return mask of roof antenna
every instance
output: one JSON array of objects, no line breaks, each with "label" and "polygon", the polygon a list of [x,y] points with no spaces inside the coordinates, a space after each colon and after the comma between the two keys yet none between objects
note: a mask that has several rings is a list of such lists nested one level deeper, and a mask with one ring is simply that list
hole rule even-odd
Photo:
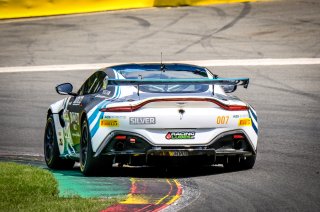
[{"label": "roof antenna", "polygon": [[[140,96],[139,92],[140,90],[140,84],[138,84],[137,87],[138,91],[137,89],[137,95]],[[142,75],[138,75],[139,79],[142,80],[143,79]]]},{"label": "roof antenna", "polygon": [[164,72],[165,72],[165,66],[162,62],[162,51],[161,53],[161,61],[160,70]]}]

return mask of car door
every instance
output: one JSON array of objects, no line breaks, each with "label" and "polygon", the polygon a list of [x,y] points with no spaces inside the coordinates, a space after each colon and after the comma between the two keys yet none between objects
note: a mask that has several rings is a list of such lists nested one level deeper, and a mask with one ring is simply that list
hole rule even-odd
[{"label": "car door", "polygon": [[65,125],[65,129],[67,137],[67,141],[71,150],[71,151],[78,152],[80,148],[81,126],[80,120],[80,116],[85,109],[87,107],[91,105],[97,104],[95,96],[101,90],[103,86],[103,80],[106,75],[103,71],[97,71],[86,80],[77,93],[78,95],[70,98],[67,106],[64,112],[64,116],[66,121]]}]

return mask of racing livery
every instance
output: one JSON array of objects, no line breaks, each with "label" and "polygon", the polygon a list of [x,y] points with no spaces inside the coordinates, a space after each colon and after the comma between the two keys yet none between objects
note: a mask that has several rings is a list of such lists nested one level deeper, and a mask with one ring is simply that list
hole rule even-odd
[{"label": "racing livery", "polygon": [[76,160],[80,163],[80,170],[86,175],[90,175],[102,170],[106,170],[115,163],[133,165],[167,165],[192,164],[203,165],[222,164],[229,169],[248,169],[254,166],[257,153],[258,125],[256,112],[250,105],[229,94],[239,86],[248,87],[249,78],[221,78],[211,73],[207,68],[185,64],[160,64],[125,64],[104,68],[97,71],[87,79],[76,93],[72,92],[73,86],[69,83],[60,84],[56,88],[57,93],[69,96],[51,105],[48,110],[44,141],[44,150],[45,160],[49,168],[58,169],[72,168]]}]

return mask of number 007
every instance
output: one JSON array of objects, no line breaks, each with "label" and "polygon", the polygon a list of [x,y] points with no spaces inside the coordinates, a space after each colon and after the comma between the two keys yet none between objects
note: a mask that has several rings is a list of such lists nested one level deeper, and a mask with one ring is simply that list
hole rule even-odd
[{"label": "number 007", "polygon": [[228,124],[229,116],[218,116],[216,120],[217,124]]}]

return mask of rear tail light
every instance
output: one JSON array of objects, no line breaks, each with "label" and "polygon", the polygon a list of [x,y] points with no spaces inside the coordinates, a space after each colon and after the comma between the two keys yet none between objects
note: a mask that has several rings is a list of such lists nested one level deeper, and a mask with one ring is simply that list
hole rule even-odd
[{"label": "rear tail light", "polygon": [[167,102],[186,101],[193,101],[200,102],[202,101],[207,102],[211,102],[217,105],[226,110],[231,111],[239,111],[248,110],[248,106],[238,105],[228,105],[221,102],[217,100],[206,98],[201,99],[197,98],[172,98],[170,99],[153,99],[145,101],[137,105],[131,105],[114,107],[103,108],[99,110],[102,112],[131,112],[135,111],[139,109],[147,104],[155,102]]},{"label": "rear tail light", "polygon": [[237,105],[227,105],[229,106],[226,106],[226,108],[223,108],[230,111],[237,111],[248,110],[248,107],[247,106]]},{"label": "rear tail light", "polygon": [[104,108],[100,109],[101,112],[131,112],[133,111],[131,106],[124,106],[120,107],[116,107]]}]

